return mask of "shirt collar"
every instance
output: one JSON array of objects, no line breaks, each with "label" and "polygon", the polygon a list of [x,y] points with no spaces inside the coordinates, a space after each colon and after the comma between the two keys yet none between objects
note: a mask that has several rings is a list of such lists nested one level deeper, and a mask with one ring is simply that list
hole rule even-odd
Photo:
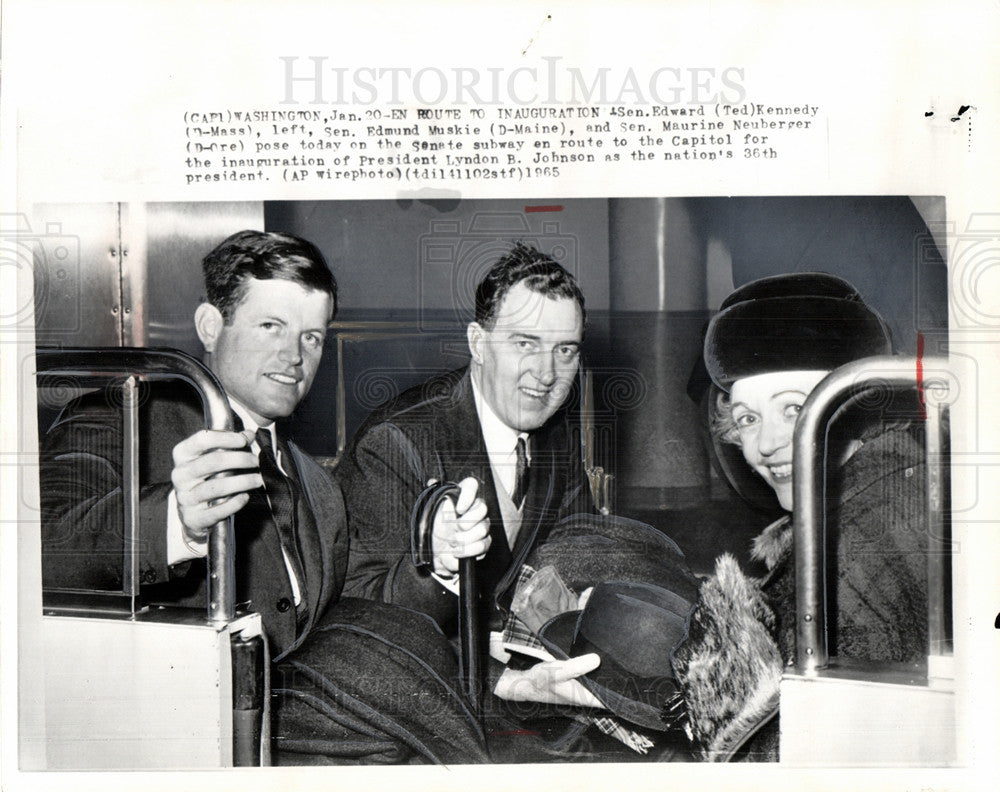
[{"label": "shirt collar", "polygon": [[243,423],[245,431],[249,431],[252,435],[256,435],[257,429],[266,429],[271,433],[272,447],[276,447],[276,441],[274,425],[274,421],[264,426],[258,424],[253,418],[247,408],[235,400],[230,398],[230,405],[235,413],[239,416]]},{"label": "shirt collar", "polygon": [[518,432],[508,426],[497,416],[488,403],[481,395],[474,378],[470,375],[474,396],[474,401],[482,430],[487,452],[490,456],[503,455],[513,454],[519,436],[527,440],[528,432]]}]

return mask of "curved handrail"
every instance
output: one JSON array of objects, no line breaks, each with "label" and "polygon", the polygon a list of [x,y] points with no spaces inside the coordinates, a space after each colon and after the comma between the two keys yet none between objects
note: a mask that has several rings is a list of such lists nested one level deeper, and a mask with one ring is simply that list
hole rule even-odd
[{"label": "curved handrail", "polygon": [[913,388],[923,391],[948,385],[947,379],[950,375],[946,357],[913,358],[878,356],[849,363],[833,371],[816,386],[803,405],[796,424],[793,440],[793,513],[796,601],[796,668],[800,673],[812,675],[828,665],[824,537],[825,533],[825,460],[827,425],[838,409],[849,399],[860,392],[873,387],[900,389]]},{"label": "curved handrail", "polygon": [[[72,377],[82,385],[104,386],[111,379],[132,376],[151,381],[179,379],[193,386],[201,397],[207,429],[229,431],[233,429],[233,418],[227,397],[215,375],[196,359],[181,351],[165,348],[96,347],[80,348],[40,348],[36,349],[36,369],[38,375]],[[234,559],[232,517],[215,524],[210,531],[208,554],[208,619],[218,623],[231,621],[235,614]]]}]

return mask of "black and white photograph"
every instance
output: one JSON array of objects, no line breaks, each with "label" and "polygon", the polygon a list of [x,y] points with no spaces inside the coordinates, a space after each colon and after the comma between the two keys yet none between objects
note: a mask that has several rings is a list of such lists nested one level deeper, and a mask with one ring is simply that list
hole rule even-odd
[{"label": "black and white photograph", "polygon": [[[12,188],[0,214],[3,287],[3,765],[9,788],[501,788],[519,777],[533,788],[664,787],[974,789],[993,772],[1000,596],[995,579],[996,432],[989,418],[996,372],[998,209],[987,187],[997,173],[994,56],[982,33],[1000,27],[1000,11],[971,1],[949,16],[929,5],[892,36],[889,9],[851,4],[834,20],[813,3],[582,7],[318,4],[208,3],[187,20],[169,5],[12,3],[4,14],[3,178]],[[118,45],[86,51],[83,20],[94,21]],[[27,45],[48,30],[56,61]],[[847,34],[864,54],[834,61]],[[967,35],[967,62],[947,54]]]},{"label": "black and white photograph", "polygon": [[[949,500],[946,270],[931,226],[946,215],[941,198],[853,197],[189,203],[38,206],[31,223],[62,233],[39,239],[35,263],[42,594],[48,766],[54,769],[136,769],[270,763],[291,764],[787,760],[873,764],[955,761]],[[213,659],[196,679],[187,634]],[[808,416],[815,433],[797,453],[792,430]],[[232,717],[218,700],[231,689]]]}]

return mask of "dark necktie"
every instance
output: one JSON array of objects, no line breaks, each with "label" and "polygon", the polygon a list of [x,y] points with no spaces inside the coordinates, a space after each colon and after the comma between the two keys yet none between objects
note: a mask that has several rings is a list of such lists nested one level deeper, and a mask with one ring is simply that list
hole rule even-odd
[{"label": "dark necktie", "polygon": [[516,456],[516,467],[515,484],[512,496],[513,503],[519,509],[522,507],[527,490],[530,470],[528,466],[526,447],[526,440],[522,437],[518,437],[515,450]]},{"label": "dark necktie", "polygon": [[[296,577],[300,594],[300,610],[305,604],[305,577],[296,535],[299,493],[297,482],[279,468],[272,446],[271,432],[266,429],[259,429],[256,434],[256,439],[260,447],[259,464],[274,521],[277,527],[282,547]],[[286,465],[290,464],[287,452],[284,456]]]}]

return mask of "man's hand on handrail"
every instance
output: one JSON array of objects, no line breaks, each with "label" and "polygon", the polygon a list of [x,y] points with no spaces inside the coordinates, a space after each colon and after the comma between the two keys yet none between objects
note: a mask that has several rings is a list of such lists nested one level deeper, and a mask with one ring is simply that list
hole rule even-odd
[{"label": "man's hand on handrail", "polygon": [[179,443],[173,449],[173,468],[171,479],[186,540],[195,543],[205,542],[210,528],[218,522],[231,516],[244,507],[249,499],[249,492],[264,485],[256,456],[250,449],[250,441],[244,433],[202,430]]}]

